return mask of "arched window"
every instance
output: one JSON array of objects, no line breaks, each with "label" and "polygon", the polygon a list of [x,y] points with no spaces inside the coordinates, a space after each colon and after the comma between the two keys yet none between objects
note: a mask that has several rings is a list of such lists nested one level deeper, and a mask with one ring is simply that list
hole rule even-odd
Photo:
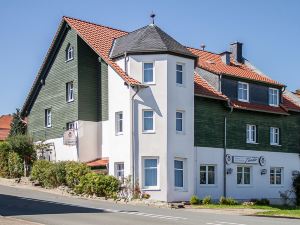
[{"label": "arched window", "polygon": [[66,61],[69,61],[73,59],[74,57],[74,48],[69,44],[66,50]]}]

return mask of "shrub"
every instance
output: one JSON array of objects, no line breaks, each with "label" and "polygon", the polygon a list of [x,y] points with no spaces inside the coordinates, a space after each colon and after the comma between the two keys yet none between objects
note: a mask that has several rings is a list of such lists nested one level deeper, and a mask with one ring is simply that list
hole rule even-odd
[{"label": "shrub", "polygon": [[229,197],[227,198],[222,196],[219,200],[219,204],[222,205],[238,205],[238,202],[234,199]]},{"label": "shrub", "polygon": [[141,198],[144,199],[149,199],[151,197],[150,194],[146,193],[142,193]]},{"label": "shrub", "polygon": [[57,185],[59,186],[63,185],[67,185],[66,182],[66,166],[67,162],[62,162],[64,161],[60,162],[54,164],[54,168],[56,176]]},{"label": "shrub", "polygon": [[203,198],[202,203],[206,205],[208,204],[212,204],[212,200],[211,196],[207,196]]},{"label": "shrub", "polygon": [[90,172],[90,168],[85,164],[83,163],[75,162],[69,161],[71,162],[67,162],[65,166],[66,174],[66,183],[68,187],[73,188],[77,185],[78,185],[81,178],[82,177],[88,173]]},{"label": "shrub", "polygon": [[9,177],[12,178],[18,178],[22,176],[23,174],[23,164],[21,159],[17,153],[12,151],[11,150],[8,154],[8,163]]},{"label": "shrub", "polygon": [[192,205],[196,205],[200,203],[200,199],[195,195],[192,195],[190,199],[190,204]]},{"label": "shrub", "polygon": [[8,159],[9,147],[9,146],[7,142],[2,142],[4,143],[0,143],[0,177],[9,177]]},{"label": "shrub", "polygon": [[38,181],[41,186],[44,187],[50,188],[55,187],[59,186],[58,185],[55,172],[55,165],[51,162],[44,160],[39,160],[35,162],[32,169],[31,176],[32,180]]},{"label": "shrub", "polygon": [[300,206],[300,175],[298,175],[294,178],[293,183],[293,190],[295,194],[296,200],[296,205],[299,206]]},{"label": "shrub", "polygon": [[264,198],[260,199],[250,199],[250,202],[253,202],[255,206],[256,205],[269,205],[270,203],[270,201],[268,199]]},{"label": "shrub", "polygon": [[95,195],[101,197],[115,197],[119,189],[119,181],[114,177],[101,174],[97,174],[92,172],[90,172],[81,177],[79,184],[76,185],[74,191],[79,194]]}]

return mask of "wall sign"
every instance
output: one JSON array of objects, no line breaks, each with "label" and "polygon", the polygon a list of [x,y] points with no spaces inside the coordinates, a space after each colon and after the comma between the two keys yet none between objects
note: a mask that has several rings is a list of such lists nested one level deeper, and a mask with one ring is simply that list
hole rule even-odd
[{"label": "wall sign", "polygon": [[76,145],[77,141],[76,134],[75,135],[75,130],[71,130],[73,129],[69,130],[68,130],[64,132],[63,141],[65,146],[66,145]]},{"label": "wall sign", "polygon": [[233,156],[233,163],[244,164],[258,164],[259,162],[259,157],[243,156]]}]

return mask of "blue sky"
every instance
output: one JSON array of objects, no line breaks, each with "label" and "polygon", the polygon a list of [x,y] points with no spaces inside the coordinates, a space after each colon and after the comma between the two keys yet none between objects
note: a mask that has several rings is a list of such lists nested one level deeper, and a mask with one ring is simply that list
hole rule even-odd
[{"label": "blue sky", "polygon": [[205,1],[179,0],[174,1],[166,0],[129,0],[125,1],[77,0],[73,1],[53,0],[49,1],[31,0],[21,1],[10,0],[0,2],[0,93],[0,115],[14,112],[17,107],[21,108],[29,91],[55,33],[62,16],[65,15],[129,31],[136,29],[150,23],[149,13],[153,10],[156,14],[156,24],[184,45],[198,47],[203,43],[207,44],[206,50],[216,52],[228,50],[230,43],[237,40],[244,43],[244,56],[265,73],[274,79],[286,84],[289,90],[294,90],[300,88],[300,73],[298,67],[300,63],[300,1],[253,0],[249,1],[237,0],[218,1],[214,0]]}]

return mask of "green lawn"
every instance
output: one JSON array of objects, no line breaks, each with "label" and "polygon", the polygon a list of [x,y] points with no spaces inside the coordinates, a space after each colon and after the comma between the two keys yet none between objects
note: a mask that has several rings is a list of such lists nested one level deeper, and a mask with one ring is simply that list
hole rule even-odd
[{"label": "green lawn", "polygon": [[210,204],[206,205],[192,205],[192,208],[199,209],[260,209],[264,210],[264,211],[256,213],[256,215],[271,216],[282,216],[287,217],[300,218],[300,207],[277,206],[272,205],[268,206],[255,205],[251,206],[237,205],[225,205],[213,204]]}]

